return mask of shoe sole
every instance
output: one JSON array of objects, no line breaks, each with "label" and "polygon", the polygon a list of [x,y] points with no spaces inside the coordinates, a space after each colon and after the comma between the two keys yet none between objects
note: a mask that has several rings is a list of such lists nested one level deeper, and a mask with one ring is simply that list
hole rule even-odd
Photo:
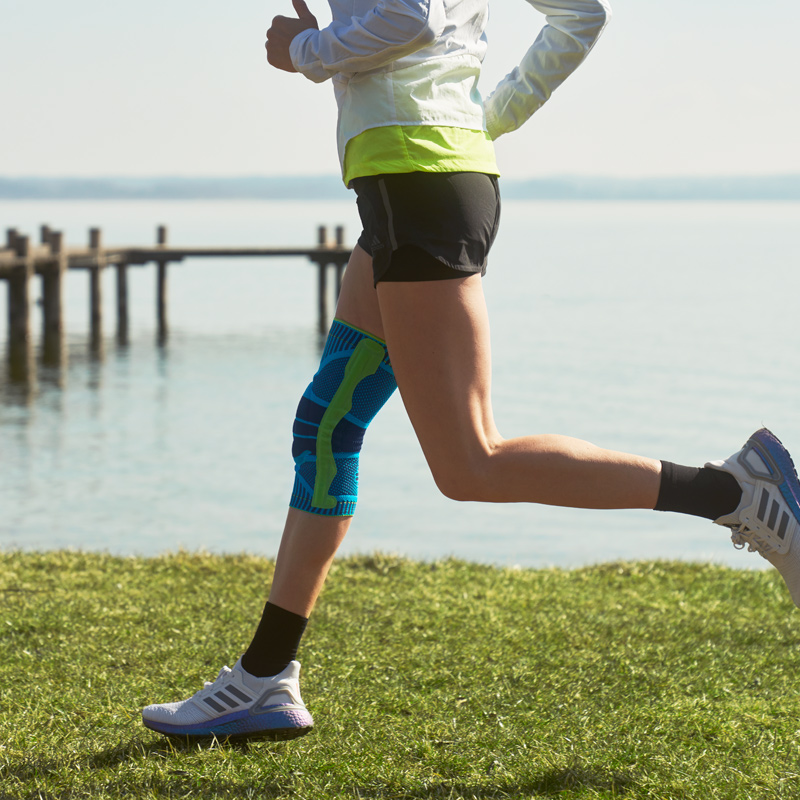
[{"label": "shoe sole", "polygon": [[181,733],[162,731],[150,725],[144,724],[150,729],[172,740],[184,742],[190,742],[211,741],[215,739],[221,742],[236,741],[265,741],[286,741],[301,737],[313,731],[313,726],[299,728],[244,732],[238,733],[215,733],[211,732],[201,733]]},{"label": "shoe sole", "polygon": [[[167,737],[182,740],[209,740],[213,739],[224,740],[264,739],[276,741],[290,740],[307,734],[313,729],[313,721],[308,711],[292,710],[270,715],[250,714],[246,712],[241,716],[228,717],[223,724],[211,722],[185,726],[180,726],[143,719],[144,726]],[[276,723],[265,727],[264,722],[269,719]]]}]

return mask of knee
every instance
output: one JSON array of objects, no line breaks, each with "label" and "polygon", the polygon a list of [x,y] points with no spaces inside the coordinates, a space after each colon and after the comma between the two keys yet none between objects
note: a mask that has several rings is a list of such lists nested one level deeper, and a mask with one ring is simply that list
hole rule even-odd
[{"label": "knee", "polygon": [[385,344],[337,319],[331,327],[320,368],[301,399],[294,422],[292,452],[295,462],[295,483],[290,504],[293,508],[328,516],[348,516],[354,513],[357,496],[358,459],[366,428],[396,387]]},{"label": "knee", "polygon": [[449,499],[460,502],[473,501],[492,501],[491,482],[492,469],[491,462],[492,457],[490,449],[481,449],[468,455],[454,455],[450,458],[438,460],[430,465],[433,478],[439,491]]}]

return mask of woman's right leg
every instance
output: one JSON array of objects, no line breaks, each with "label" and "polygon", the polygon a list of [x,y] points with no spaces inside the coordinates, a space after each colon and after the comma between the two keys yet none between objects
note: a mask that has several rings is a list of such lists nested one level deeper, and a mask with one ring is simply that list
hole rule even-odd
[{"label": "woman's right leg", "polygon": [[[315,603],[335,554],[350,526],[352,516],[329,517],[290,508],[282,537],[269,598],[271,603],[303,617],[308,617]],[[384,338],[376,292],[373,284],[372,259],[356,244],[345,272],[335,317],[353,327],[371,334],[380,339]]]},{"label": "woman's right leg", "polygon": [[[383,333],[372,274],[372,259],[357,244],[345,272],[336,313],[336,321],[329,335],[319,372],[302,399],[295,424],[296,455],[298,475],[281,542],[268,601],[256,633],[242,660],[243,668],[257,676],[274,675],[294,659],[307,620],[321,590],[334,557],[349,528],[355,504],[356,481],[345,477],[357,472],[358,452],[366,425],[396,386],[391,369],[383,363],[387,353],[379,341]],[[363,380],[366,391],[358,394]]]},{"label": "woman's right leg", "polygon": [[[328,406],[316,425],[300,424],[319,433],[308,439],[308,452],[299,453],[299,465],[306,475],[294,492],[292,504],[309,509],[289,508],[268,602],[249,648],[232,670],[223,669],[216,680],[184,702],[148,705],[143,711],[143,722],[149,728],[168,735],[184,737],[243,737],[292,738],[308,731],[314,724],[301,699],[299,688],[299,664],[293,660],[308,617],[313,608],[334,557],[351,523],[356,491],[351,479],[337,481],[338,470],[351,476],[353,456],[357,456],[363,429],[396,386],[382,341],[383,332],[372,275],[372,261],[365,251],[356,245],[345,273],[336,314],[339,325],[333,327],[326,349],[329,359],[338,361],[338,369],[330,370],[314,388],[328,397],[322,397],[311,391],[312,402],[301,401],[306,420],[320,415],[319,402]],[[300,435],[298,450],[305,451],[304,437]],[[309,481],[308,465],[314,463],[314,471]],[[364,380],[365,391],[357,392]]]}]

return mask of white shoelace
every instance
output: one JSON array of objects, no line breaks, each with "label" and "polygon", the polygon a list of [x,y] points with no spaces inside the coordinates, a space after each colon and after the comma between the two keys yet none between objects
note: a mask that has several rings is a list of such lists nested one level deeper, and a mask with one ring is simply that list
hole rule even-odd
[{"label": "white shoelace", "polygon": [[203,689],[197,691],[194,695],[195,698],[219,682],[224,677],[233,671],[229,667],[223,666],[220,671],[216,679],[212,682],[206,681],[204,683]]}]

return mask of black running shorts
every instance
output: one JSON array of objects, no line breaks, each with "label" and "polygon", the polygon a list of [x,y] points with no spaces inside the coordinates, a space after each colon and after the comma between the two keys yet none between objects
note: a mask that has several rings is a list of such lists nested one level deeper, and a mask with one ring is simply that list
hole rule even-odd
[{"label": "black running shorts", "polygon": [[373,259],[374,282],[436,280],[460,277],[474,273],[485,274],[488,253],[496,235],[500,216],[500,198],[497,176],[473,172],[437,173],[413,172],[354,178],[351,183],[357,195],[357,204],[363,227],[358,243]]}]

